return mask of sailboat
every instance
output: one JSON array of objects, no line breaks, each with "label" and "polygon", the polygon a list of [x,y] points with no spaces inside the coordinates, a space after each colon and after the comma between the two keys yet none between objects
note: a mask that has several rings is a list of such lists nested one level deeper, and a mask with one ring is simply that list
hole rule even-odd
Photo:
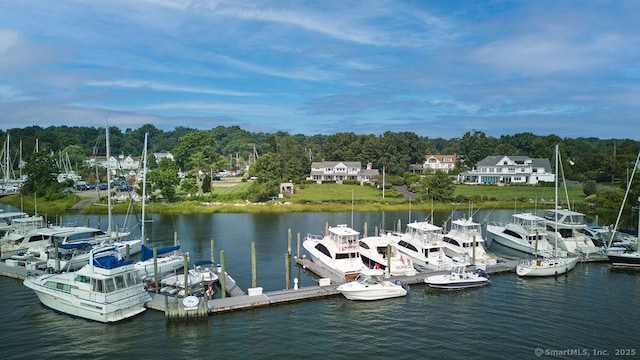
[{"label": "sailboat", "polygon": [[[608,252],[608,258],[614,267],[640,267],[640,248],[636,248],[636,250],[632,252],[620,253],[616,253]],[[634,176],[640,160],[640,152],[639,152],[629,181],[627,187],[612,234],[611,235],[607,246],[610,247],[617,231],[620,219],[627,197],[629,193]],[[638,231],[640,232],[640,217],[639,215],[638,224]],[[638,237],[637,241],[640,245],[640,233],[638,233]]]},{"label": "sailboat", "polygon": [[[555,241],[554,250],[552,256],[539,258],[530,260],[525,260],[519,263],[516,268],[517,275],[523,277],[534,277],[555,276],[567,273],[575,267],[578,259],[577,255],[569,257],[564,251],[560,255],[558,250],[557,237],[554,237]],[[555,165],[556,170],[555,189],[555,208],[558,209],[558,201],[559,149],[558,143],[555,147]],[[557,221],[557,214],[556,212],[556,223]]]}]

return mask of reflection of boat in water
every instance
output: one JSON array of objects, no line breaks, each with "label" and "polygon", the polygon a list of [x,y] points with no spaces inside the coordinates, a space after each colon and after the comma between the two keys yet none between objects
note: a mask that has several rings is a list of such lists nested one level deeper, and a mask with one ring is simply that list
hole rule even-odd
[{"label": "reflection of boat in water", "polygon": [[103,246],[92,249],[89,254],[89,263],[77,271],[58,274],[49,274],[35,277],[29,276],[23,281],[24,285],[33,290],[44,305],[50,308],[70,315],[106,323],[122,320],[136,315],[145,311],[145,303],[151,300],[136,272],[132,262],[124,260],[116,247],[112,246]]},{"label": "reflection of boat in water", "polygon": [[380,269],[386,272],[389,267],[388,273],[393,276],[398,275],[405,275],[412,272],[415,272],[411,258],[399,252],[396,243],[392,241],[390,237],[374,236],[361,238],[359,243],[360,247],[360,254],[363,264],[370,268]]},{"label": "reflection of boat in water", "polygon": [[466,271],[466,264],[456,264],[453,268],[450,274],[428,276],[424,281],[429,287],[443,289],[459,289],[484,286],[488,285],[490,281],[484,271],[478,268],[475,272]]},{"label": "reflection of boat in water", "polygon": [[314,262],[322,265],[333,273],[342,278],[355,277],[364,266],[360,256],[359,237],[360,233],[349,227],[345,224],[340,224],[334,227],[328,227],[326,234],[318,235],[308,234],[303,243],[303,247],[307,251]]},{"label": "reflection of boat in water", "polygon": [[401,284],[392,282],[383,278],[384,272],[377,269],[364,268],[354,281],[345,283],[335,288],[349,300],[377,300],[405,296],[408,290]]}]

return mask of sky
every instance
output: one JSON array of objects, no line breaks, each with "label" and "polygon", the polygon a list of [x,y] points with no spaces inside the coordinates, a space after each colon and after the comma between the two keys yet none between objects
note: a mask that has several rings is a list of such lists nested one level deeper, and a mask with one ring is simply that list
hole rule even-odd
[{"label": "sky", "polygon": [[0,2],[0,129],[58,126],[120,127],[123,131],[149,124],[168,132],[179,126],[206,130],[221,126],[237,126],[251,132],[327,135],[343,132],[380,135],[386,132],[411,132],[423,137],[452,139],[477,130],[494,137],[527,132],[542,136],[553,134],[565,138],[590,137],[640,140],[640,20],[640,0],[597,1],[531,0],[516,1],[384,0],[261,0],[199,1],[177,0],[5,0]]}]

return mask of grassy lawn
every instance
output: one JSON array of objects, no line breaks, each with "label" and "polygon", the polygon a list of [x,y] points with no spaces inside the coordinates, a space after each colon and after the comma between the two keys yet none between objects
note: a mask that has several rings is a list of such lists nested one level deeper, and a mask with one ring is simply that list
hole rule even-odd
[{"label": "grassy lawn", "polygon": [[[487,199],[494,199],[504,201],[518,199],[526,199],[542,201],[549,201],[553,202],[555,197],[555,188],[552,186],[548,187],[528,186],[519,185],[515,186],[477,185],[456,185],[455,196],[462,195],[468,198],[479,197]],[[572,186],[566,188],[571,202],[575,201],[580,202],[586,198],[581,186]],[[559,188],[558,192],[560,199],[566,199],[564,188]]]}]

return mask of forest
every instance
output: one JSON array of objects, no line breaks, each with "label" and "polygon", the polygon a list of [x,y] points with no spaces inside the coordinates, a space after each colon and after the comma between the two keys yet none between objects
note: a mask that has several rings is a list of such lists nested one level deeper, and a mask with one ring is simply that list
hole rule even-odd
[{"label": "forest", "polygon": [[[145,134],[149,134],[148,153],[172,152],[177,168],[188,174],[194,175],[200,171],[215,172],[226,170],[242,171],[249,162],[252,166],[250,172],[264,183],[290,180],[301,182],[309,175],[311,161],[359,161],[364,164],[371,162],[374,168],[385,169],[392,182],[409,182],[408,166],[424,162],[425,154],[458,154],[457,172],[472,168],[475,163],[490,155],[519,155],[553,160],[554,145],[559,143],[564,163],[564,175],[566,179],[588,184],[594,194],[597,185],[611,185],[624,189],[631,173],[640,147],[640,142],[631,139],[563,138],[556,135],[539,135],[524,133],[492,137],[479,130],[464,133],[461,137],[448,139],[420,136],[411,132],[386,132],[380,135],[347,132],[328,135],[289,134],[285,132],[267,133],[253,133],[236,126],[219,126],[207,131],[177,126],[173,131],[164,131],[151,124],[146,124],[136,129],[109,127],[110,151],[112,155],[138,156],[142,153]],[[0,131],[0,136],[5,139],[10,135],[10,152],[13,165],[18,163],[18,157],[36,150],[53,155],[63,155],[74,168],[81,168],[87,157],[106,154],[105,128],[57,126],[46,127],[31,126]],[[158,164],[150,164],[151,169]]]}]

